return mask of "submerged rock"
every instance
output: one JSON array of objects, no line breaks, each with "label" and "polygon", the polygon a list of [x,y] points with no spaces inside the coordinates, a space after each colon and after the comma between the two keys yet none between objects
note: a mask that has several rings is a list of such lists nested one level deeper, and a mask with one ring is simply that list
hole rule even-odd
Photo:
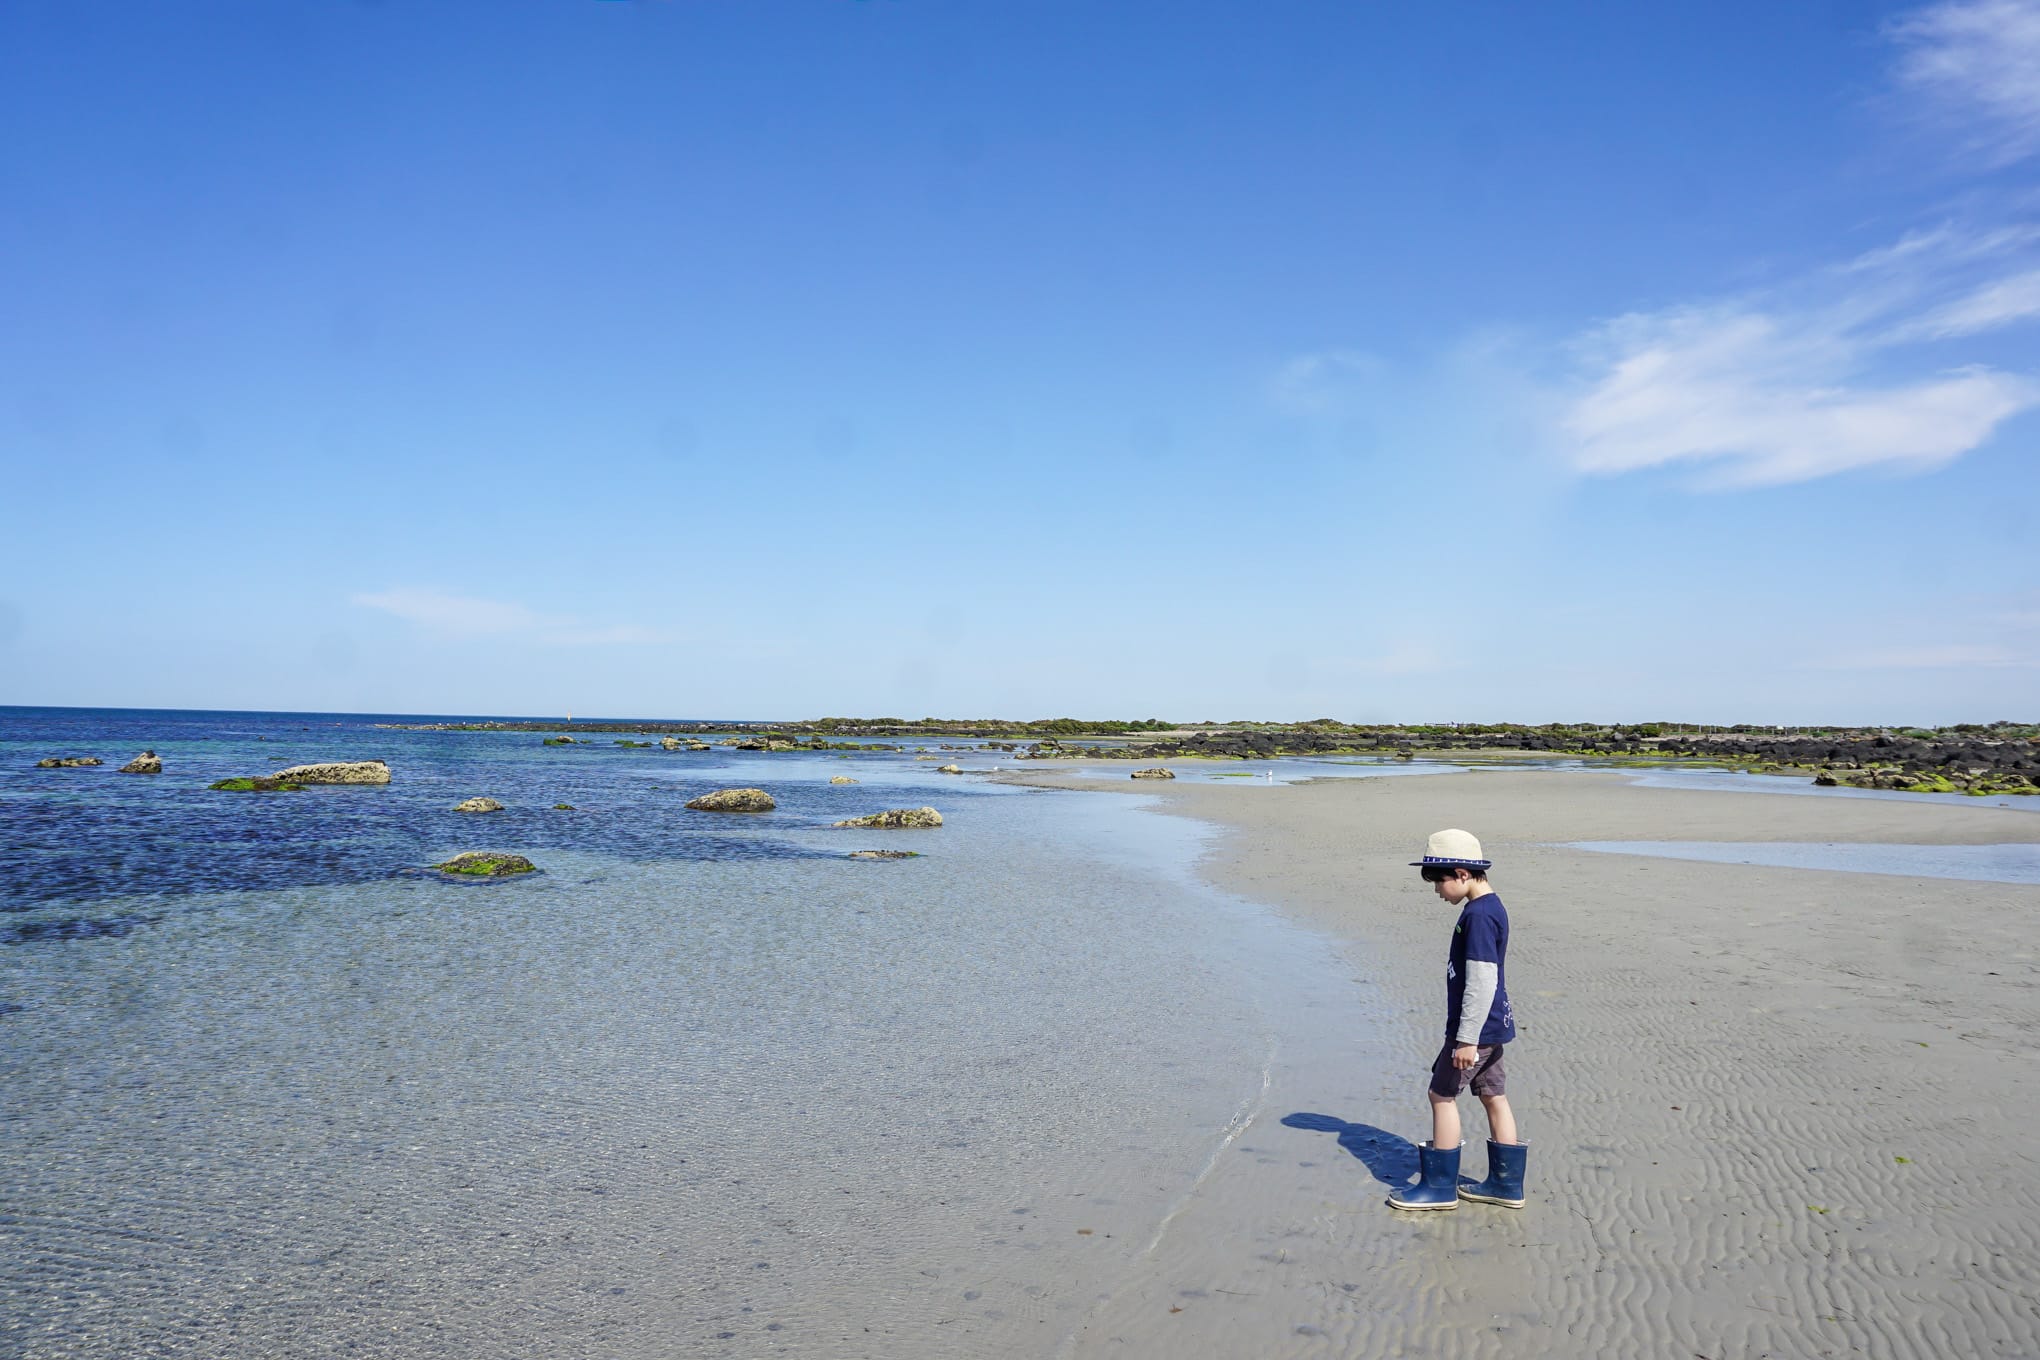
[{"label": "submerged rock", "polygon": [[388,785],[392,780],[386,762],[376,760],[318,763],[295,766],[276,771],[274,778],[303,785],[313,784],[330,785]]},{"label": "submerged rock", "polygon": [[850,852],[846,858],[857,860],[895,860],[919,857],[919,852],[898,850],[878,850],[869,849]]},{"label": "submerged rock", "polygon": [[893,809],[870,815],[836,822],[834,826],[840,828],[906,829],[939,827],[944,823],[941,814],[931,806],[911,809]]},{"label": "submerged rock", "polygon": [[268,776],[230,778],[216,782],[208,786],[208,790],[225,791],[300,791],[304,785]]},{"label": "submerged rock", "polygon": [[100,766],[104,762],[96,757],[52,757],[42,759],[37,762],[37,768],[70,768]]},{"label": "submerged rock", "polygon": [[1157,766],[1134,771],[1128,777],[1135,779],[1173,779],[1177,777],[1174,771],[1166,767]]},{"label": "submerged rock", "polygon": [[537,867],[524,856],[502,852],[464,852],[433,867],[446,874],[496,877],[532,872]]},{"label": "submerged rock", "polygon": [[837,775],[831,777],[829,781],[832,784],[855,784],[860,782],[851,777],[843,775]]},{"label": "submerged rock", "polygon": [[573,811],[577,810],[574,805],[563,803],[557,803],[553,806],[553,810],[568,811]]},{"label": "submerged rock", "polygon": [[119,773],[140,774],[157,774],[162,772],[162,761],[152,750],[145,750],[120,769]]},{"label": "submerged rock", "polygon": [[452,809],[458,812],[473,813],[485,813],[503,811],[505,805],[496,800],[486,797],[476,797],[462,801]]},{"label": "submerged rock", "polygon": [[715,812],[768,812],[775,809],[776,803],[769,793],[757,788],[737,788],[714,791],[689,801],[685,804],[688,809]]},{"label": "submerged rock", "polygon": [[940,766],[935,772],[946,774],[961,774],[963,771],[959,765],[953,763]]}]

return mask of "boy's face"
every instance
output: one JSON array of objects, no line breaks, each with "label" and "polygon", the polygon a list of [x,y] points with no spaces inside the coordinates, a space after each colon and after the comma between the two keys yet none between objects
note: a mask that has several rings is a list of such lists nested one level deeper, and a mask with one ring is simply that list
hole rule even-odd
[{"label": "boy's face", "polygon": [[1437,896],[1448,904],[1462,905],[1472,892],[1474,880],[1465,869],[1440,870],[1442,869],[1424,870],[1424,877],[1431,882]]}]

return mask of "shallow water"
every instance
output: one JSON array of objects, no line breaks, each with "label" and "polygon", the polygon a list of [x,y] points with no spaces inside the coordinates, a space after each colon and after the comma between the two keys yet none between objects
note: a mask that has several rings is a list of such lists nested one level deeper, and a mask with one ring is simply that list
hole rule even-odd
[{"label": "shallow water", "polygon": [[1767,842],[1700,842],[1617,841],[1571,843],[1573,849],[1698,861],[1920,877],[2026,884],[2040,883],[2040,844],[2021,843],[1972,845]]},{"label": "shallow water", "polygon": [[[261,715],[142,715],[48,731],[13,711],[0,745],[0,885],[14,942],[0,954],[0,1352],[28,1356],[1049,1355],[1147,1249],[1264,1091],[1272,1067],[1373,1020],[1326,941],[1200,886],[1189,871],[1205,831],[1125,799],[983,786],[901,757],[543,748],[534,734],[385,733]],[[387,755],[392,786],[272,795],[208,794],[207,781],[255,771],[272,762]],[[404,870],[479,846],[528,853],[545,871],[526,879],[454,884]],[[770,788],[783,811],[756,819],[685,812],[684,797],[730,783]],[[925,801],[946,814],[940,831],[876,833],[829,829],[836,817]],[[97,770],[27,771],[34,758],[84,747],[109,761]],[[164,776],[113,774],[142,745],[165,756]],[[512,810],[478,817],[445,810],[474,793],[500,797]],[[864,845],[922,850],[908,862],[848,862]]]}]

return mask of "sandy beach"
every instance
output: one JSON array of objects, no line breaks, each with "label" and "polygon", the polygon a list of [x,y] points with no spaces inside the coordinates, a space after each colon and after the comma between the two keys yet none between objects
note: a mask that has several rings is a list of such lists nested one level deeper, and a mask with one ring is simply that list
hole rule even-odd
[{"label": "sandy beach", "polygon": [[[1187,1200],[1063,1347],[1070,1356],[2040,1356],[2040,969],[2035,966],[2040,887],[1599,854],[1554,844],[1582,840],[1804,841],[1972,845],[2040,840],[2034,813],[1929,803],[1645,788],[1613,773],[1504,771],[1250,787],[1184,782],[1132,786],[1169,811],[1225,827],[1200,869],[1214,884],[1332,933],[1387,1020],[1376,1032],[1326,1035],[1324,1049],[1272,1064],[1268,1095]],[[1428,1135],[1421,1081],[1441,1028],[1443,957],[1452,916],[1405,865],[1431,829],[1459,825],[1481,834],[1515,925],[1509,976],[1522,1036],[1510,1052],[1511,1095],[1531,1146],[1529,1206],[1409,1216],[1383,1206],[1388,1182],[1414,1172],[1409,1142]],[[1482,1174],[1484,1123],[1468,1098],[1468,1173]],[[1020,782],[1099,789],[1099,779],[1028,771]]]}]

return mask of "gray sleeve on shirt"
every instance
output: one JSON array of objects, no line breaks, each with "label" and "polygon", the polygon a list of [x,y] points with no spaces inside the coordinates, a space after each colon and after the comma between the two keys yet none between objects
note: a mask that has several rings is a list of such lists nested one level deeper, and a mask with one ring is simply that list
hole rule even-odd
[{"label": "gray sleeve on shirt", "polygon": [[1481,1032],[1488,1018],[1499,987],[1499,966],[1492,961],[1467,961],[1467,975],[1456,1038],[1458,1044],[1478,1046]]}]

